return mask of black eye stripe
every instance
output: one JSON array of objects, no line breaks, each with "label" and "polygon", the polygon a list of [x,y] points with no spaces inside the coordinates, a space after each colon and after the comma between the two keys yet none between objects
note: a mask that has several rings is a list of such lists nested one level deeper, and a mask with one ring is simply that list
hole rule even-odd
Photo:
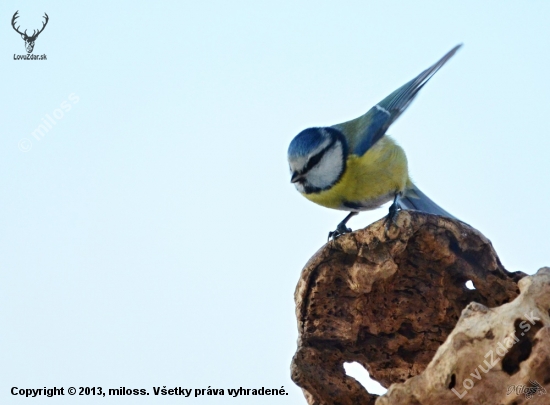
[{"label": "black eye stripe", "polygon": [[300,171],[300,174],[304,174],[311,170],[322,158],[325,153],[329,149],[335,144],[336,140],[334,137],[329,144],[318,153],[310,158],[302,171]]},{"label": "black eye stripe", "polygon": [[304,170],[307,171],[311,170],[321,159],[326,151],[324,148],[322,151],[317,154],[313,156],[309,159],[307,164]]}]

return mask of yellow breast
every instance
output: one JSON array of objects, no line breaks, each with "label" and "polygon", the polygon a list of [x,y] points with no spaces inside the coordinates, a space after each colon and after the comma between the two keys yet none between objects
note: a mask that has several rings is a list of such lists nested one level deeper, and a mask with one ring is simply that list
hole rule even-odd
[{"label": "yellow breast", "polygon": [[[351,211],[357,211],[373,209],[392,199],[396,193],[404,191],[408,180],[408,172],[406,156],[402,148],[386,135],[362,156],[349,155],[345,172],[340,181],[329,189],[318,193],[302,194],[308,199],[320,205],[330,208]],[[354,206],[358,208],[349,208]]]}]

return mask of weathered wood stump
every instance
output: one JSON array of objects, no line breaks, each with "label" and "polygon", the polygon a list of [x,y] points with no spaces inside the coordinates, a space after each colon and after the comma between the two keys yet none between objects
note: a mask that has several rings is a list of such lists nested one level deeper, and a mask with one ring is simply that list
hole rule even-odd
[{"label": "weathered wood stump", "polygon": [[[491,308],[511,302],[519,295],[518,281],[526,275],[520,272],[510,273],[503,267],[490,242],[476,230],[459,221],[412,211],[401,211],[396,224],[387,231],[382,220],[364,229],[348,234],[328,243],[312,257],[303,270],[295,292],[296,310],[299,332],[298,348],[292,362],[292,378],[303,390],[309,404],[323,405],[374,404],[378,396],[370,394],[354,379],[346,375],[342,363],[356,361],[367,369],[371,377],[387,388],[393,383],[401,383],[423,372],[455,326],[463,309],[473,301]],[[470,290],[464,285],[470,279],[476,290]],[[394,402],[411,404],[419,402]]]},{"label": "weathered wood stump", "polygon": [[518,281],[521,293],[513,302],[491,309],[477,303],[471,303],[463,311],[458,323],[443,345],[439,349],[423,373],[402,383],[392,385],[387,393],[376,401],[376,405],[407,405],[411,404],[434,405],[461,405],[465,404],[510,405],[528,404],[533,405],[550,405],[550,268],[539,269],[536,275],[526,277]]}]

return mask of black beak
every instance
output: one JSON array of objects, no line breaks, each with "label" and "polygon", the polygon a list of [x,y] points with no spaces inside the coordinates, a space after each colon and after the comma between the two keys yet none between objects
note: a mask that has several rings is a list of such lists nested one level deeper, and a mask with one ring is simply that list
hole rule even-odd
[{"label": "black beak", "polygon": [[297,172],[293,172],[292,176],[291,177],[291,183],[295,183],[303,179],[303,176]]}]

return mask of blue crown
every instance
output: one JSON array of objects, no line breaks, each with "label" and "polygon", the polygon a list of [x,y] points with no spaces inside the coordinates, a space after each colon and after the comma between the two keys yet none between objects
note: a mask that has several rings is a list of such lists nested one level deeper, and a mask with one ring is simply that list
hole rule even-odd
[{"label": "blue crown", "polygon": [[309,128],[300,132],[291,142],[289,146],[288,153],[288,157],[295,157],[306,156],[318,147],[327,139],[328,133],[319,129],[321,128]]}]

